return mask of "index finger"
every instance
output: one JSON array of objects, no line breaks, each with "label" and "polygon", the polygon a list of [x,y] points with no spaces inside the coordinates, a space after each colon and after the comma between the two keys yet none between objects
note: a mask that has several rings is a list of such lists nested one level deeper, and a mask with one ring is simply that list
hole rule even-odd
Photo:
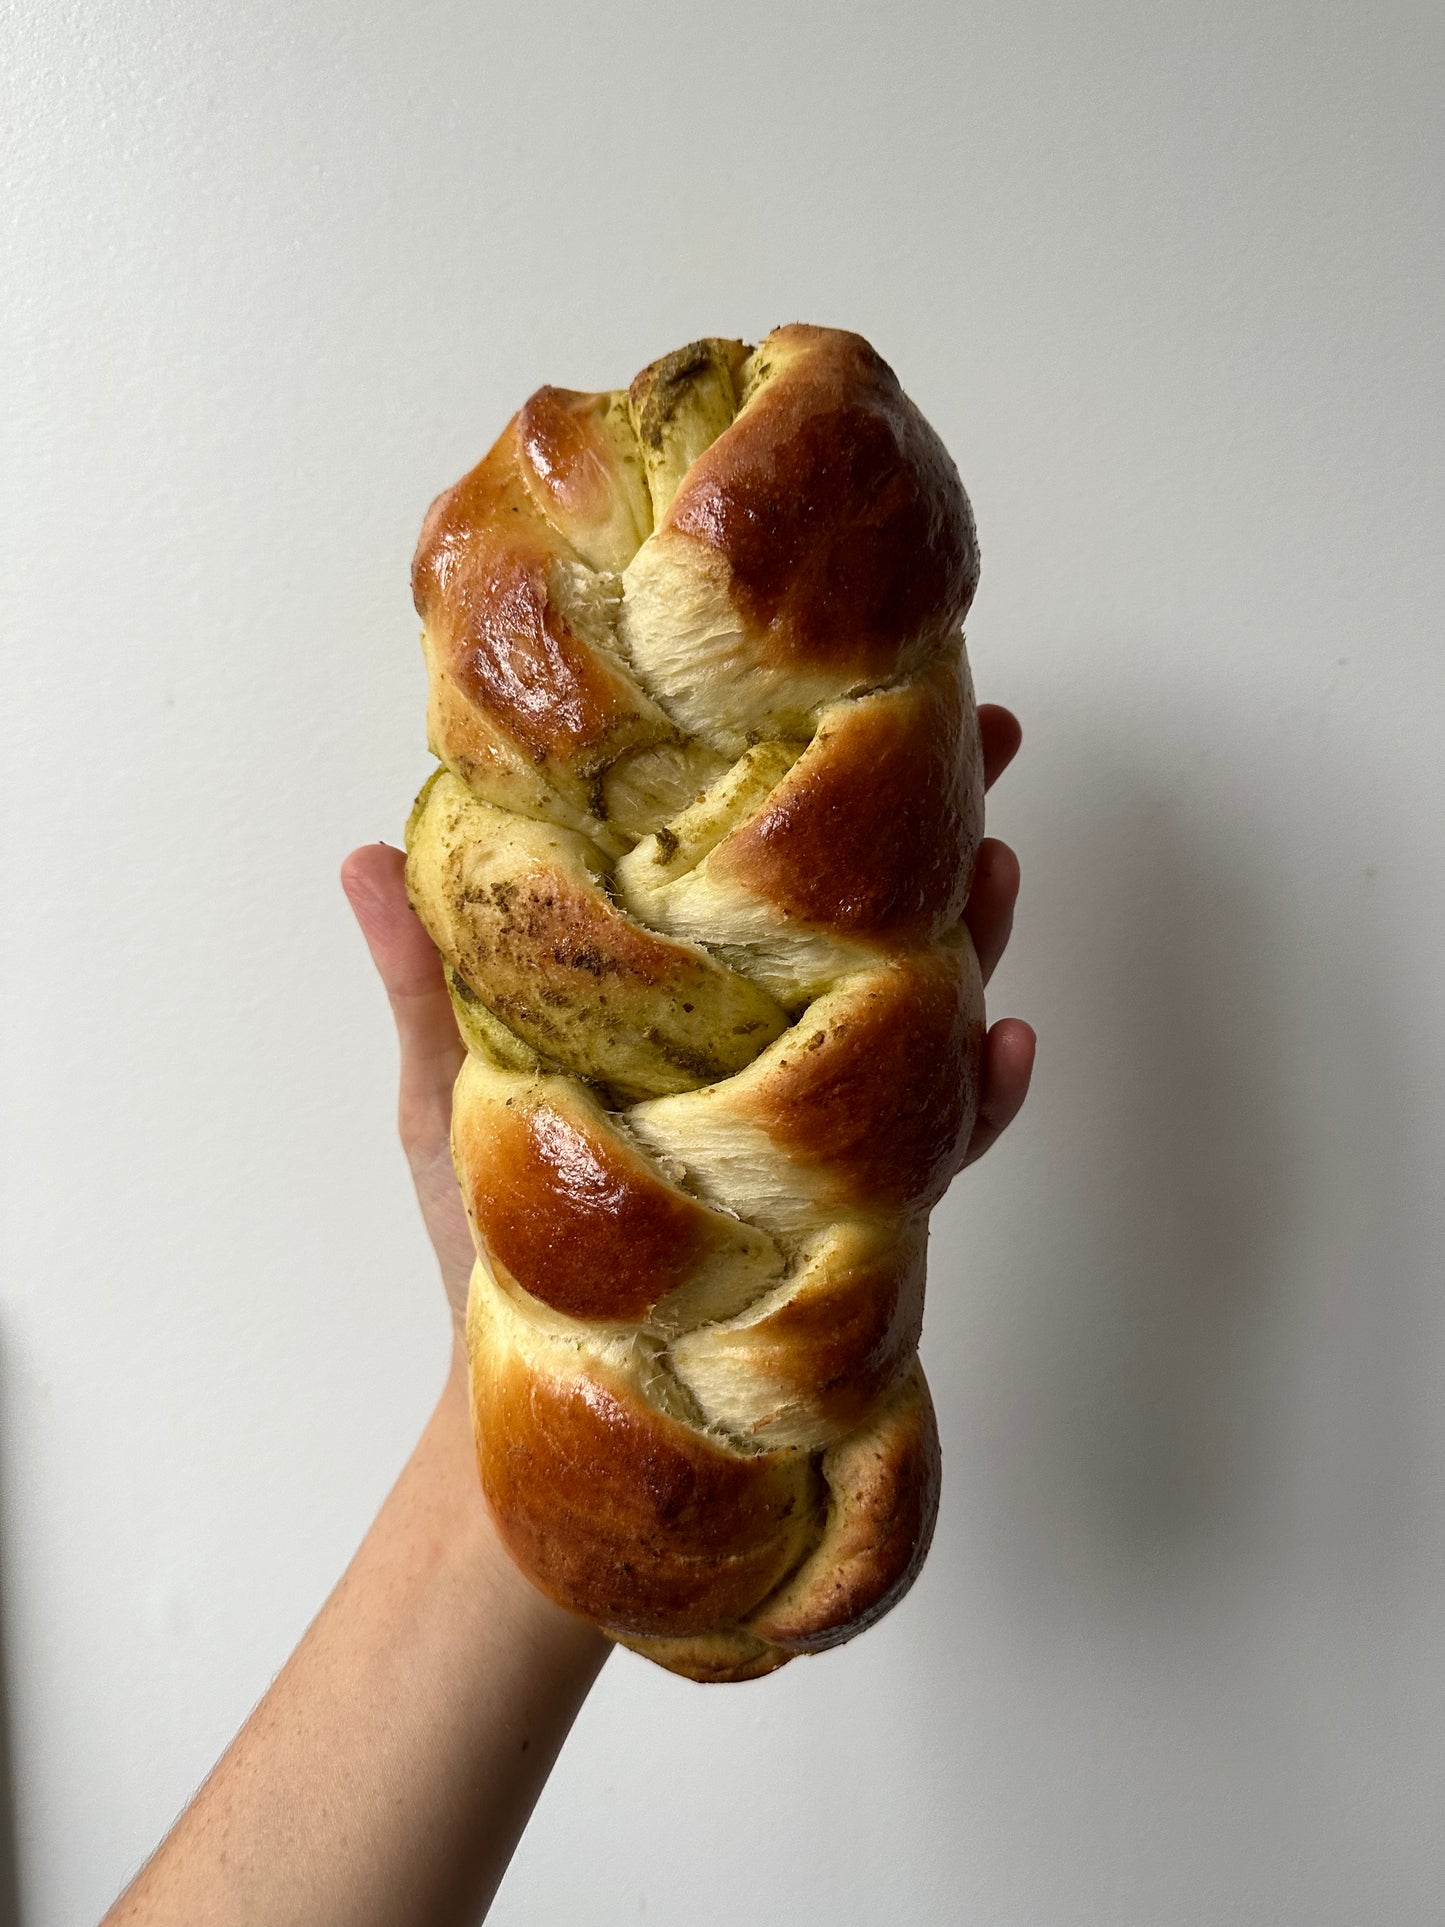
[{"label": "index finger", "polygon": [[995,704],[981,704],[977,711],[983,754],[985,788],[991,787],[1017,754],[1022,738],[1021,726],[1016,716],[1006,707]]}]

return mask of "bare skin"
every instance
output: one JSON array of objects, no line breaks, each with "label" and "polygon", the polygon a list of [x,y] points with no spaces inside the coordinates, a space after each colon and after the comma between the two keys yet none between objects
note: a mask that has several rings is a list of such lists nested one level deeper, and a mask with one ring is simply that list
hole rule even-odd
[{"label": "bare skin", "polygon": [[[347,1571],[260,1704],[156,1853],[105,1918],[110,1927],[451,1927],[482,1920],[567,1732],[611,1647],[594,1629],[543,1599],[508,1561],[484,1507],[475,1473],[461,1328],[474,1252],[448,1154],[451,1092],[462,1055],[436,954],[405,899],[400,852],[380,843],[352,852],[341,880],[391,1004],[400,1043],[399,1130],[453,1316],[453,1358],[440,1398],[421,1438]],[[987,1033],[980,1109],[967,1161],[983,1154],[1017,1114],[1027,1092],[1036,1041],[1028,1024],[1004,1018]],[[1018,861],[1004,843],[984,841],[966,916],[987,981],[1008,940],[1019,883]],[[987,781],[992,784],[1019,749],[1019,726],[1007,709],[980,707]]]}]

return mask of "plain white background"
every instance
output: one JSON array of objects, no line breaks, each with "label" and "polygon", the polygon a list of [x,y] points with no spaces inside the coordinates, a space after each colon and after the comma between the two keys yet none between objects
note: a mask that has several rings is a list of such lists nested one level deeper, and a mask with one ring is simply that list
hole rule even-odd
[{"label": "plain white background", "polygon": [[925,1578],[886,1625],[844,1652],[743,1689],[696,1690],[622,1654],[606,1669],[496,1903],[496,1921],[942,1927],[1405,1927],[1438,1920],[1445,1881],[1445,1370],[1441,828],[1443,14],[1428,0],[806,5],[184,4],[28,1],[7,23],[4,860],[5,1277],[0,1332],[4,1657],[19,1904],[32,1927],[94,1919],[185,1800],[321,1602],[409,1448],[440,1382],[446,1323],[392,1133],[393,1049],[384,1007],[334,880],[350,845],[398,832],[427,764],[408,558],[422,512],[539,382],[607,387],[698,332],[756,334],[794,317],[856,327],[876,342],[953,449],[978,510],[985,572],[969,635],[980,691],[1023,715],[1027,748],[990,814],[1024,863],[1018,932],[992,1004],[1038,1023],[1040,1067],[1026,1120],[938,1213],[925,1347],[948,1455],[942,1523]]}]

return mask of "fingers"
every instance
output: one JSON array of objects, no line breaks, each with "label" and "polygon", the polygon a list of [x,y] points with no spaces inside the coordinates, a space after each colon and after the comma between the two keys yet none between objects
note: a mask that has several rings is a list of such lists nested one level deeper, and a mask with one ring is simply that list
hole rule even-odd
[{"label": "fingers", "polygon": [[[966,1165],[984,1154],[1018,1114],[1030,1086],[1037,1036],[1026,1022],[1012,1018],[997,1021],[987,1033],[984,1048],[979,1109],[965,1160]],[[1013,851],[998,839],[985,838],[980,846],[965,917],[986,985],[1003,954],[1011,933],[1020,880],[1019,862]],[[1000,705],[983,704],[978,710],[986,789],[991,786],[1017,755],[1023,735],[1016,716]]]},{"label": "fingers", "polygon": [[1027,1095],[1035,1059],[1036,1036],[1030,1025],[1020,1019],[1004,1018],[993,1024],[985,1039],[979,1108],[964,1164],[971,1164],[986,1152],[1018,1114]]},{"label": "fingers", "polygon": [[983,704],[978,707],[978,718],[983,754],[985,788],[991,787],[1018,753],[1022,738],[1021,726],[1011,711],[1001,705]]},{"label": "fingers", "polygon": [[382,843],[352,851],[342,866],[342,884],[389,998],[398,1033],[401,1059],[400,1119],[403,1139],[410,1154],[426,1156],[436,1149],[435,1139],[445,1141],[449,1127],[451,1092],[464,1052],[456,1029],[439,956],[405,896],[403,853]]},{"label": "fingers", "polygon": [[980,845],[964,918],[977,954],[984,983],[988,982],[1004,952],[1010,936],[1020,883],[1020,870],[1017,857],[1009,846],[995,838],[985,838]]}]

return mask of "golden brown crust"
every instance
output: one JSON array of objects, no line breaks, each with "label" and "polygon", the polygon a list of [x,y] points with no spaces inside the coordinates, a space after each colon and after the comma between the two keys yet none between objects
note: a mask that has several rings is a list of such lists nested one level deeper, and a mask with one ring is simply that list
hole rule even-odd
[{"label": "golden brown crust", "polygon": [[[775,1444],[780,1430],[795,1434],[817,1447],[860,1426],[879,1399],[912,1366],[922,1328],[927,1236],[922,1223],[901,1227],[893,1222],[858,1221],[837,1226],[803,1265],[798,1282],[785,1281],[757,1308],[675,1340],[671,1356],[679,1375],[709,1414],[726,1418],[732,1427]],[[762,1407],[750,1428],[737,1405],[726,1411],[729,1378],[746,1387],[749,1404]]]},{"label": "golden brown crust", "polygon": [[836,705],[824,713],[811,744],[771,794],[766,805],[720,844],[711,866],[799,922],[875,939],[897,935],[923,939],[937,937],[957,923],[965,902],[983,822],[982,768],[971,686],[962,658],[954,658],[899,689]]},{"label": "golden brown crust", "polygon": [[[956,469],[939,439],[903,394],[891,369],[860,336],[834,330],[793,326],[777,330],[759,352],[759,392],[732,429],[697,459],[668,511],[666,526],[716,552],[726,565],[732,599],[749,628],[766,636],[768,649],[803,663],[822,661],[868,679],[886,679],[916,639],[948,634],[966,614],[978,581],[978,550],[972,515]],[[781,365],[770,379],[765,372],[770,357]]]},{"label": "golden brown crust", "polygon": [[619,1634],[702,1634],[740,1619],[770,1593],[796,1564],[815,1534],[818,1498],[811,1461],[799,1452],[748,1458],[721,1452],[690,1427],[651,1407],[598,1365],[582,1366],[566,1379],[482,1350],[473,1363],[473,1381],[480,1471],[489,1503],[511,1553],[545,1593]]},{"label": "golden brown crust", "polygon": [[618,1643],[675,1673],[699,1683],[734,1683],[764,1677],[788,1662],[792,1654],[736,1629],[681,1638],[634,1636],[619,1636]]},{"label": "golden brown crust", "polygon": [[459,1108],[452,1142],[471,1222],[488,1255],[534,1297],[572,1318],[641,1323],[665,1295],[682,1287],[727,1233],[718,1215],[664,1181],[614,1133],[602,1130],[577,1107],[568,1112],[556,1104],[515,1100],[480,1108],[474,1103]]},{"label": "golden brown crust", "polygon": [[881,1618],[911,1585],[926,1557],[937,1517],[941,1483],[941,1456],[932,1404],[921,1369],[917,1368],[875,1413],[870,1421],[823,1455],[822,1472],[830,1493],[827,1522],[812,1555],[746,1623],[755,1636],[793,1652],[818,1652],[845,1641]]},{"label": "golden brown crust", "polygon": [[651,514],[642,464],[627,422],[625,400],[621,395],[580,393],[548,386],[536,391],[516,417],[519,474],[544,517],[593,568],[614,571],[624,569],[651,529]]},{"label": "golden brown crust", "polygon": [[784,1153],[823,1175],[820,1198],[841,1207],[871,1206],[911,1211],[933,1205],[959,1169],[977,1106],[983,1027],[964,989],[965,966],[972,963],[972,950],[935,948],[903,956],[894,966],[857,979],[857,990],[797,1049],[784,1044],[740,1106]]},{"label": "golden brown crust", "polygon": [[[568,560],[568,547],[539,512],[519,471],[518,416],[483,462],[431,505],[413,563],[413,594],[425,627],[431,677],[448,692],[432,705],[433,748],[444,760],[462,766],[478,754],[468,715],[485,739],[507,743],[569,793],[585,791],[595,774],[625,751],[661,740],[670,733],[665,722],[617,660],[581,634],[561,602],[557,569]],[[560,470],[574,496],[582,485],[570,479],[581,465],[574,461]]]},{"label": "golden brown crust", "polygon": [[976,1111],[983,1030],[982,982],[961,918],[983,822],[977,716],[959,627],[978,581],[974,520],[953,463],[883,360],[856,334],[791,325],[758,346],[706,338],[651,363],[625,391],[537,390],[482,462],[428,512],[412,577],[429,677],[428,737],[444,767],[420,796],[407,830],[409,896],[443,956],[467,1059],[454,1093],[453,1152],[479,1256],[467,1315],[473,1410],[482,1487],[511,1555],[543,1591],[671,1671],[702,1681],[751,1679],[850,1637],[887,1611],[922,1565],[939,1503],[938,1433],[918,1362],[927,1212],[961,1162]]},{"label": "golden brown crust", "polygon": [[453,1101],[452,1150],[470,1223],[493,1272],[501,1271],[535,1300],[573,1319],[638,1324],[654,1319],[665,1330],[680,1312],[723,1318],[767,1285],[783,1266],[769,1240],[696,1199],[664,1175],[572,1079],[526,1072],[510,1073],[471,1054],[462,1069]]}]

